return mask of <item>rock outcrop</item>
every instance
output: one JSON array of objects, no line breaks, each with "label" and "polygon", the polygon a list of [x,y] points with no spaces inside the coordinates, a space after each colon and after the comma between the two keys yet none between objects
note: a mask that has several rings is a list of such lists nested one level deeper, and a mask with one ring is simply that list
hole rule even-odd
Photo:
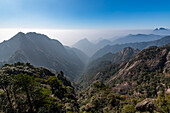
[{"label": "rock outcrop", "polygon": [[152,113],[154,109],[154,106],[153,99],[146,99],[136,105],[136,111],[144,112],[148,111]]},{"label": "rock outcrop", "polygon": [[143,100],[143,101],[136,104],[136,111],[143,112],[147,112],[154,113],[152,112],[157,111],[159,113],[163,113],[161,110],[154,105],[154,99],[147,99]]}]

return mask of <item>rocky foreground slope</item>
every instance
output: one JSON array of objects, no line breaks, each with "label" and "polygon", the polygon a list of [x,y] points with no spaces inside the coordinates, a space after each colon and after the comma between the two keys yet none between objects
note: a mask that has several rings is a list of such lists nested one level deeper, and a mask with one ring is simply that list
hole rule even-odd
[{"label": "rocky foreground slope", "polygon": [[34,67],[28,63],[27,64],[21,63],[17,63],[13,64],[7,64],[3,66],[0,70],[0,112],[11,113],[27,113],[25,112],[34,113],[60,113],[73,112],[77,112],[79,111],[79,107],[77,101],[74,91],[74,89],[71,83],[68,79],[64,77],[63,72],[57,72],[56,75],[48,70],[48,69],[40,67]]}]

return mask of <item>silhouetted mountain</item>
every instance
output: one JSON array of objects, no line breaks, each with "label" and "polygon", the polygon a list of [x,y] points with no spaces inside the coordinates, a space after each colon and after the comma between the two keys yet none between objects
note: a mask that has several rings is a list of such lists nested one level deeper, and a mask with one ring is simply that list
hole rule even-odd
[{"label": "silhouetted mountain", "polygon": [[158,35],[170,35],[170,29],[162,28],[157,28],[151,33]]},{"label": "silhouetted mountain", "polygon": [[83,52],[89,56],[91,56],[97,51],[107,45],[111,44],[112,42],[108,40],[105,39],[101,40],[97,43],[93,43],[89,41],[87,40],[89,39],[83,39],[77,42],[77,43],[73,45],[73,47],[79,49]]},{"label": "silhouetted mountain", "polygon": [[71,49],[65,49],[65,48],[59,41],[52,39],[48,38],[46,35],[34,33],[32,32],[25,34],[20,32],[17,34],[9,40],[2,43],[0,43],[0,62],[5,61],[8,63],[14,63],[19,61],[22,62],[29,62],[34,65],[37,66],[43,66],[48,68],[52,70],[52,71],[61,70],[72,80],[77,76],[79,75],[83,68],[84,64],[76,54],[78,54],[78,52],[76,53]]},{"label": "silhouetted mountain", "polygon": [[96,52],[90,59],[90,61],[92,61],[110,52],[113,53],[119,52],[120,50],[126,47],[130,47],[135,48],[141,50],[146,48],[150,46],[162,46],[170,42],[170,36],[167,36],[158,40],[146,42],[134,43],[118,44],[110,46],[112,45],[108,45],[101,49]]},{"label": "silhouetted mountain", "polygon": [[97,47],[95,48],[98,48],[103,47],[107,45],[111,45],[112,43],[110,40],[104,39],[100,41],[96,44]]},{"label": "silhouetted mountain", "polygon": [[94,49],[94,44],[89,41],[87,40],[89,39],[83,39],[79,41],[73,45],[73,47],[79,49],[89,56],[91,56],[95,50]]},{"label": "silhouetted mountain", "polygon": [[70,50],[73,55],[74,52],[75,55],[79,57],[81,61],[85,64],[88,62],[89,57],[84,53],[80,50],[76,48],[71,48],[67,46],[65,46],[66,50],[67,48],[69,52]]},{"label": "silhouetted mountain", "polygon": [[167,29],[162,27],[161,28],[157,28],[153,31],[165,30],[169,30]]}]

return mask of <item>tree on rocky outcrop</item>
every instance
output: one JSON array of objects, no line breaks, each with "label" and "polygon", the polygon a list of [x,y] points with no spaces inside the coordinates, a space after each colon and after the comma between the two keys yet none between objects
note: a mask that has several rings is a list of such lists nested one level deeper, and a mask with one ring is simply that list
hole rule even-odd
[{"label": "tree on rocky outcrop", "polygon": [[71,86],[71,82],[65,77],[63,72],[61,70],[60,72],[56,72],[57,76],[57,77],[61,82],[62,80],[63,85],[67,86]]},{"label": "tree on rocky outcrop", "polygon": [[58,88],[62,87],[62,83],[60,82],[56,76],[51,76],[45,81],[50,85],[52,93],[54,94],[55,92],[55,90],[60,89]]},{"label": "tree on rocky outcrop", "polygon": [[12,107],[12,103],[10,95],[11,85],[11,80],[10,76],[6,75],[1,75],[0,78],[0,89],[1,89],[6,93],[7,97],[10,107],[11,109]]},{"label": "tree on rocky outcrop", "polygon": [[14,76],[14,82],[13,82],[15,86],[15,87],[20,88],[22,89],[20,90],[23,90],[26,94],[28,103],[30,108],[30,112],[33,112],[33,107],[31,99],[31,89],[32,91],[34,86],[35,88],[36,82],[36,81],[34,77],[26,74],[21,73],[19,74]]}]

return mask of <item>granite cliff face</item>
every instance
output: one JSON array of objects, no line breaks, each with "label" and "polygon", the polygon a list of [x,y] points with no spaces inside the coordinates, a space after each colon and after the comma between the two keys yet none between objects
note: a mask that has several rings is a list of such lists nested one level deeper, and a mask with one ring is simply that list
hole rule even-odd
[{"label": "granite cliff face", "polygon": [[[85,85],[83,86],[89,86],[87,85],[91,84],[96,81],[101,81],[110,86],[117,92],[122,94],[133,93],[138,95],[143,94],[147,97],[152,96],[156,96],[158,92],[162,89],[168,90],[168,82],[170,78],[170,49],[168,45],[168,43],[166,46],[160,47],[153,46],[148,48],[141,51],[140,52],[135,50],[136,51],[131,52],[132,49],[128,48],[123,49],[122,51],[117,53],[117,57],[112,57],[118,59],[114,61],[119,61],[120,57],[123,62],[115,64],[115,62],[107,62],[99,64],[97,64],[95,68],[92,68],[88,70],[89,74],[85,74],[84,77],[86,78],[82,79],[81,84]],[[130,55],[132,57],[126,57]],[[126,60],[123,59],[126,58]],[[134,54],[129,54],[132,53]],[[96,67],[98,66],[99,68]],[[160,85],[155,85],[158,84]],[[150,89],[152,90],[147,90]]]},{"label": "granite cliff face", "polygon": [[[161,89],[168,90],[168,82],[170,78],[170,74],[169,67],[170,63],[169,58],[170,50],[169,46],[167,47],[157,47],[153,46],[143,50],[139,53],[132,59],[127,62],[128,63],[123,63],[118,67],[117,71],[113,73],[109,73],[109,71],[106,73],[101,72],[100,74],[103,74],[103,76],[107,76],[110,74],[112,74],[109,79],[107,79],[106,83],[111,86],[115,86],[113,89],[118,92],[123,94],[132,93],[139,95],[141,94],[145,94],[146,97],[154,96],[158,95],[157,94]],[[156,84],[158,83],[159,85],[157,86]],[[162,84],[165,84],[163,87]],[[108,69],[104,71],[104,72],[108,70]]]},{"label": "granite cliff face", "polygon": [[88,85],[92,83],[93,83],[93,81],[99,80],[103,81],[107,79],[109,77],[103,76],[103,74],[99,72],[106,69],[104,68],[110,67],[111,63],[112,65],[112,69],[115,68],[116,70],[118,65],[119,67],[119,64],[123,62],[127,62],[130,58],[134,57],[135,55],[139,53],[139,50],[131,48],[132,47],[128,47],[121,50],[121,51],[114,54],[110,53],[107,54],[102,57],[99,58],[91,62],[87,65],[85,70],[83,74],[82,73],[82,77],[78,80],[83,83],[81,84],[88,83],[85,85]]},{"label": "granite cliff face", "polygon": [[[152,46],[139,52],[135,55],[126,61],[122,62],[119,64],[111,63],[98,71],[94,74],[88,78],[88,76],[84,76],[87,78],[81,83],[87,88],[81,91],[78,101],[81,105],[80,110],[88,112],[88,111],[109,112],[117,112],[124,113],[128,112],[132,113],[139,112],[153,112],[164,113],[169,112],[169,91],[170,83],[169,85],[170,77],[170,47],[168,43],[167,45],[160,47]],[[128,56],[130,52],[130,48],[126,48],[117,54],[119,58],[127,58],[125,57],[120,57],[121,55]],[[82,89],[81,85],[77,86]],[[99,65],[100,68],[103,65]],[[109,102],[108,98],[111,98]]]},{"label": "granite cliff face", "polygon": [[[116,75],[112,78],[111,79],[109,82],[117,78],[123,78],[121,77],[125,78],[131,76],[133,76],[134,77],[139,75],[140,73],[140,72],[148,70],[146,71],[151,72],[155,72],[155,71],[160,69],[160,70],[166,74],[165,69],[170,68],[168,67],[169,63],[169,53],[170,55],[169,47],[166,48],[162,47],[161,48],[155,47],[151,47],[143,50],[136,56],[128,62],[126,63],[124,67],[120,69]],[[147,70],[142,70],[142,69],[146,69]]]}]

